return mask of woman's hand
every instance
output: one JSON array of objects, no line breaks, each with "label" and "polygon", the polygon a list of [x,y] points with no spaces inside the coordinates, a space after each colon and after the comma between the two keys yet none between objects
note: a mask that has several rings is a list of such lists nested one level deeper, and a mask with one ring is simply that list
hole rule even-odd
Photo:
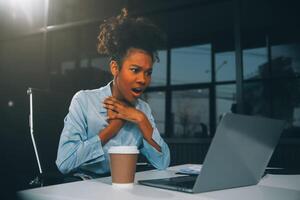
[{"label": "woman's hand", "polygon": [[115,111],[108,109],[107,110],[107,120],[109,124],[113,123],[114,125],[118,125],[123,126],[123,125],[125,122],[125,120],[121,119],[113,119],[116,113]]},{"label": "woman's hand", "polygon": [[123,102],[118,100],[114,97],[109,97],[104,100],[104,107],[109,110],[108,111],[108,120],[112,120],[113,121],[119,119],[129,121],[137,124],[145,140],[154,147],[157,151],[161,152],[161,148],[160,147],[152,138],[153,129],[147,117],[144,113],[133,107]]},{"label": "woman's hand", "polygon": [[144,113],[129,105],[119,100],[118,100],[114,97],[109,97],[105,99],[103,103],[105,108],[108,109],[108,120],[111,120],[120,119],[132,122],[138,124],[143,121],[146,116],[145,117]]}]

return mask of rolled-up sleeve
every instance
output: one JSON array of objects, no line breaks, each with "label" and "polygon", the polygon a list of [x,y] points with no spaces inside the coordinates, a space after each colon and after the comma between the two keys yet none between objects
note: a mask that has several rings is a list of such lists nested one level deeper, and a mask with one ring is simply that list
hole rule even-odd
[{"label": "rolled-up sleeve", "polygon": [[96,135],[92,137],[88,138],[87,130],[86,113],[86,108],[83,106],[87,106],[86,101],[84,97],[84,93],[81,91],[74,95],[69,108],[69,112],[64,121],[64,127],[60,139],[57,156],[56,164],[59,170],[63,173],[68,173],[73,170],[83,165],[90,164],[104,160],[104,154],[101,143],[100,138]]},{"label": "rolled-up sleeve", "polygon": [[145,156],[154,167],[161,170],[165,169],[169,166],[170,162],[170,151],[168,146],[160,135],[159,131],[156,127],[154,119],[151,113],[150,107],[148,106],[147,105],[148,108],[145,114],[146,114],[153,128],[152,138],[161,148],[161,152],[158,151],[150,144],[144,139],[143,140],[143,148],[141,149],[141,153]]}]

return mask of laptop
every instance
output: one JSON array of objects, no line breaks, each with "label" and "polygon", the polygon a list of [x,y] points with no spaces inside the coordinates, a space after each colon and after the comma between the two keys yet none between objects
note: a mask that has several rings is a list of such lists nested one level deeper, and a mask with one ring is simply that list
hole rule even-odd
[{"label": "laptop", "polygon": [[284,121],[254,116],[248,116],[237,114],[228,113],[223,118],[218,126],[214,137],[212,141],[199,174],[195,176],[183,176],[160,179],[144,180],[137,181],[139,184],[156,187],[191,193],[198,193],[225,189],[246,186],[254,185],[258,183],[263,175],[267,165],[278,142],[282,131],[285,125]]}]

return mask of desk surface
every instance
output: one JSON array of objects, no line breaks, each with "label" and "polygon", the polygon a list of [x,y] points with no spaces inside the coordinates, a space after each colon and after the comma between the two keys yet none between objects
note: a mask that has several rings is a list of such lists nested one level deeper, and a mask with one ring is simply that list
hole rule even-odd
[{"label": "desk surface", "polygon": [[[46,200],[72,200],[77,200],[81,199],[90,200],[139,200],[144,199],[148,200],[155,199],[178,200],[187,199],[220,200],[234,200],[236,199],[251,200],[255,199],[260,200],[270,199],[275,200],[300,200],[300,175],[270,175],[268,174],[260,181],[258,185],[237,188],[196,194],[190,194],[145,186],[135,184],[133,188],[130,189],[118,188],[112,186],[110,177],[62,184],[26,190],[18,192],[21,199],[35,200],[39,199]],[[175,172],[180,168],[185,167],[185,165],[181,165],[179,166],[171,167],[163,171],[154,170],[136,173],[136,181],[144,179],[148,179],[165,178],[175,176]]]}]

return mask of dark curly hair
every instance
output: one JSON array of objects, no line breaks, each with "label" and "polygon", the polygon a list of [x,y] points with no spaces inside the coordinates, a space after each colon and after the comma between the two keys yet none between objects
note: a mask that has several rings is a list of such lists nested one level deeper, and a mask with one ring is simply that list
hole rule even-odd
[{"label": "dark curly hair", "polygon": [[100,32],[98,36],[98,53],[110,56],[110,59],[117,61],[118,65],[122,63],[123,59],[127,54],[128,49],[133,48],[141,49],[149,54],[152,58],[153,62],[159,61],[157,50],[165,47],[165,36],[160,30],[160,29],[148,20],[144,18],[140,17],[134,18],[128,16],[128,11],[124,8],[119,16],[110,18],[103,23],[100,27]]}]

